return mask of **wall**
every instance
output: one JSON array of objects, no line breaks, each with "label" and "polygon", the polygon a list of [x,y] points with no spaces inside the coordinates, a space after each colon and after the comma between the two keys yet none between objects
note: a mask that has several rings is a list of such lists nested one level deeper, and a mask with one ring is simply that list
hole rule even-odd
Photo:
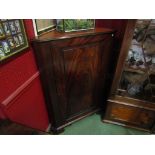
[{"label": "wall", "polygon": [[115,47],[119,50],[124,34],[126,23],[127,25],[127,20],[123,19],[103,19],[105,20],[101,19],[97,19],[96,22],[96,27],[104,27],[111,28],[116,30],[116,34],[115,38],[116,36],[115,40],[116,38],[115,43]]},{"label": "wall", "polygon": [[[6,118],[6,117],[12,120],[13,121],[26,125],[30,127],[35,128],[42,130],[46,130],[49,124],[45,103],[40,83],[39,74],[35,62],[32,49],[30,48],[26,50],[22,53],[17,56],[14,59],[7,62],[0,66],[0,117],[2,118]],[[34,36],[34,34],[32,20],[26,19],[28,20],[24,20],[25,25],[28,38],[29,42]]]}]

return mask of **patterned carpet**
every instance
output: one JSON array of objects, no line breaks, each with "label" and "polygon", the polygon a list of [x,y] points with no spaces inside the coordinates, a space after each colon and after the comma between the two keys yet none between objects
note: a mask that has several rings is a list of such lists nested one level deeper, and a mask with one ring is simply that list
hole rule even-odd
[{"label": "patterned carpet", "polygon": [[100,115],[96,114],[93,115],[88,117],[87,117],[77,122],[76,122],[69,126],[65,128],[65,131],[60,135],[148,135],[151,133],[141,131],[139,130],[134,129],[120,126],[112,124],[107,123],[103,123],[101,120]]}]

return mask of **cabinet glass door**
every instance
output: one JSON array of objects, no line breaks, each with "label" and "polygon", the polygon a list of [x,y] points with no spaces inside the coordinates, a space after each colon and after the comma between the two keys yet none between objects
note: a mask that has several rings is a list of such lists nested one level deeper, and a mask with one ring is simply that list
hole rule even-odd
[{"label": "cabinet glass door", "polygon": [[155,20],[137,20],[134,32],[133,38],[131,42],[130,48],[126,57],[123,69],[118,88],[116,94],[125,97],[129,97],[137,99],[145,100],[150,101],[155,101]]}]

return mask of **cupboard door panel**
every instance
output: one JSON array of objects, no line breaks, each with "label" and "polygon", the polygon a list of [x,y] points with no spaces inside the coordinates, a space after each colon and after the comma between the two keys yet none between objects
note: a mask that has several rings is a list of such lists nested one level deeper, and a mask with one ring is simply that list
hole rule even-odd
[{"label": "cupboard door panel", "polygon": [[66,92],[67,100],[68,102],[67,117],[69,117],[85,110],[89,109],[89,108],[97,106],[98,102],[97,104],[95,100],[95,95],[96,86],[97,79],[100,77],[99,73],[101,69],[101,63],[102,53],[100,49],[100,43],[95,44],[91,45],[86,45],[82,47],[81,46],[74,48],[70,48],[62,50],[63,55],[64,59],[64,70],[65,74]]}]

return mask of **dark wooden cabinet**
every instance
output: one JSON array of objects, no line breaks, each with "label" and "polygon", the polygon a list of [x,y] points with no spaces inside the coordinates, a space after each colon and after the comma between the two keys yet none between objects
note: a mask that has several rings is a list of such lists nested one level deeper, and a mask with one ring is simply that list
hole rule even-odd
[{"label": "dark wooden cabinet", "polygon": [[55,31],[45,34],[33,40],[32,43],[40,74],[45,97],[49,114],[50,119],[52,123],[53,130],[58,131],[62,129],[67,125],[71,123],[88,115],[98,111],[103,103],[104,99],[104,85],[105,81],[108,71],[108,65],[110,57],[112,53],[112,46],[114,35],[114,31],[109,29],[96,29],[88,31],[67,33],[59,33]]},{"label": "dark wooden cabinet", "polygon": [[155,20],[128,20],[121,49],[119,54],[112,86],[108,101],[106,112],[103,121],[121,125],[128,126],[140,129],[147,131],[155,131],[155,97],[154,93],[155,87],[155,45]]}]

